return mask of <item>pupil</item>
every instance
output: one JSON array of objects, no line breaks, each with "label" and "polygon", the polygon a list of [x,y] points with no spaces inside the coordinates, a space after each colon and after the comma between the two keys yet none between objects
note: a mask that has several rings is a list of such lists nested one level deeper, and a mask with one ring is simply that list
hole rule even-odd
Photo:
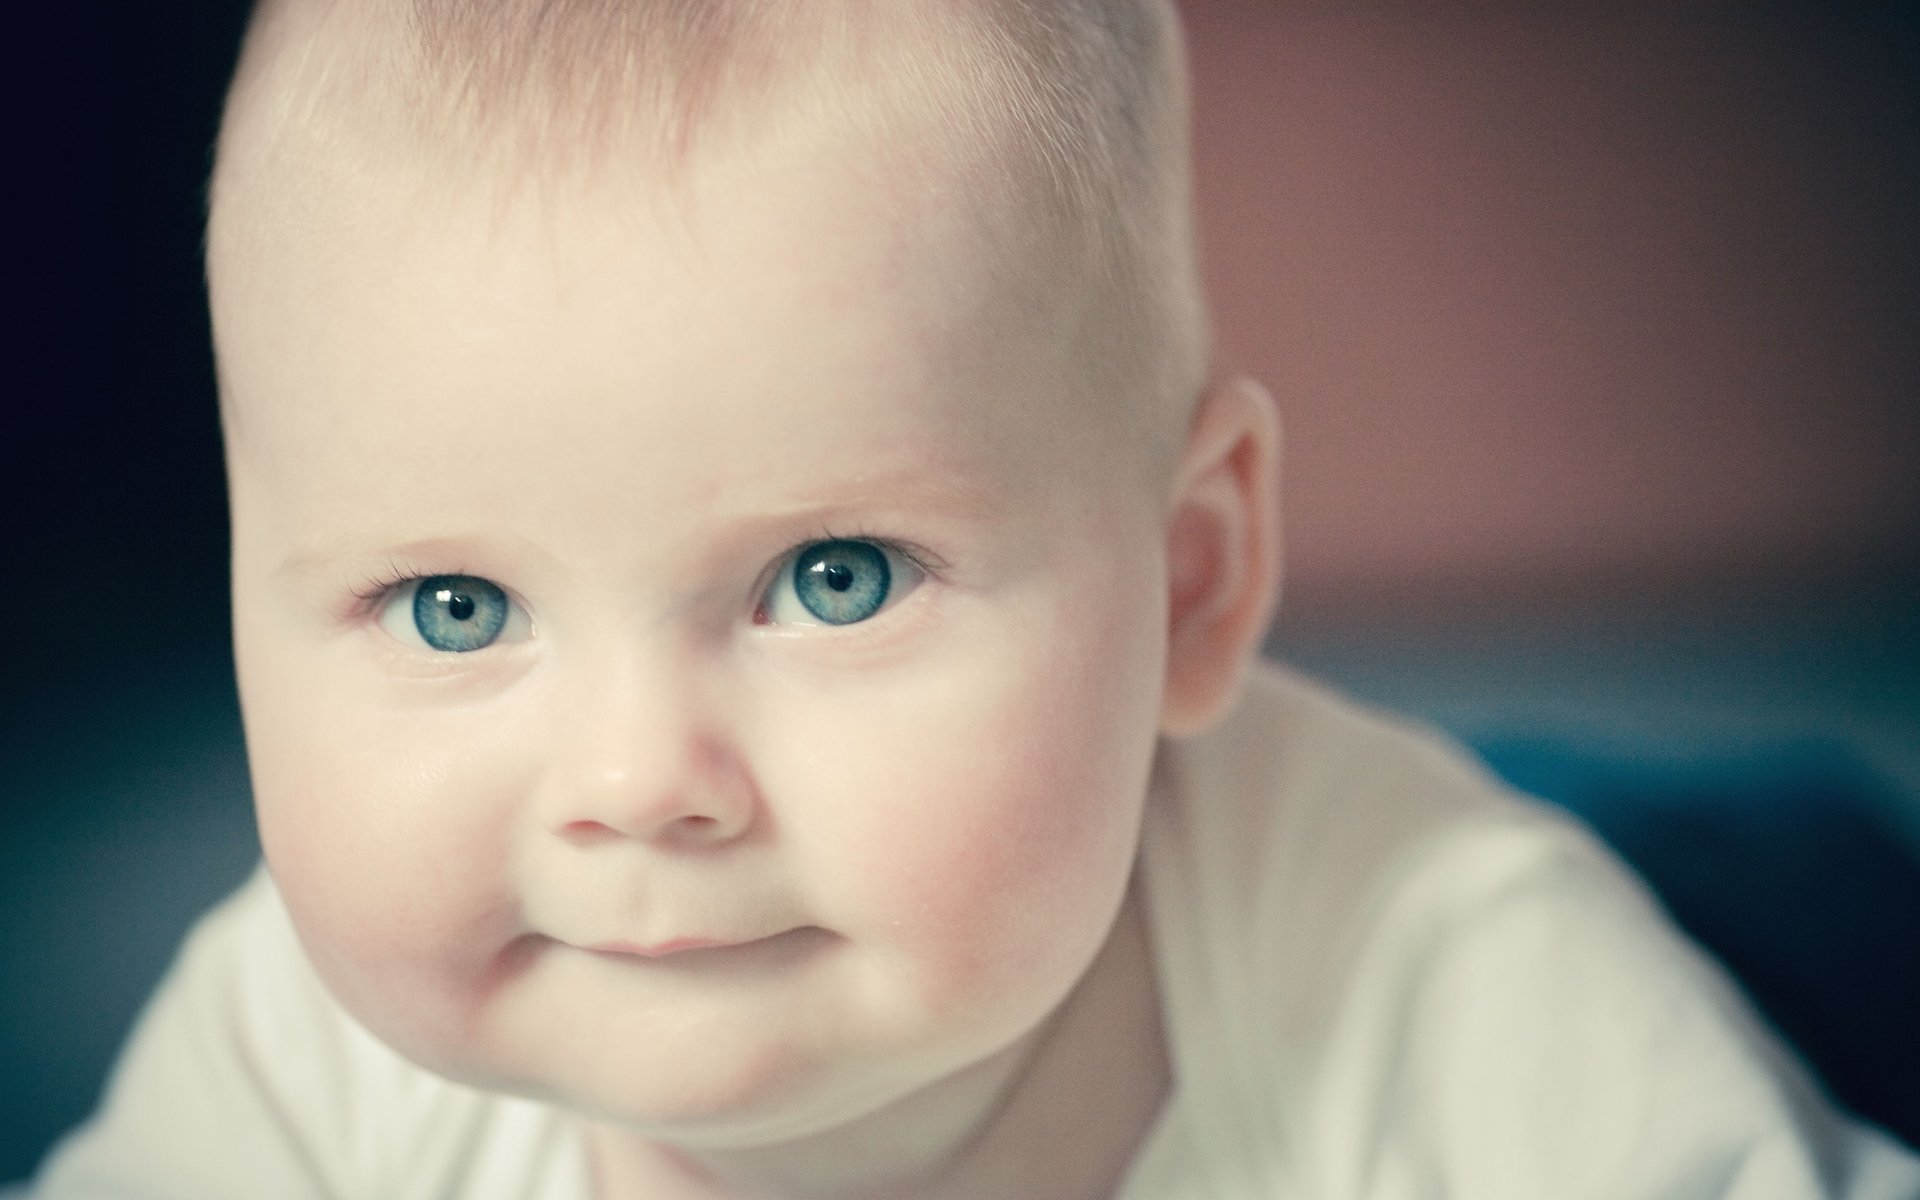
[{"label": "pupil", "polygon": [[854,577],[851,569],[843,565],[829,565],[824,572],[824,578],[828,586],[837,592],[845,592],[853,585]]},{"label": "pupil", "polygon": [[461,621],[466,621],[473,615],[475,607],[473,600],[464,594],[452,593],[447,600],[448,613],[455,619]]}]

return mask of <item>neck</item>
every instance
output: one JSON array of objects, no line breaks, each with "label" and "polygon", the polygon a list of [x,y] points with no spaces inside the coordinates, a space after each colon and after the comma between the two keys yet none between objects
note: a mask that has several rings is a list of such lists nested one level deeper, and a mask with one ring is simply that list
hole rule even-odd
[{"label": "neck", "polygon": [[590,1136],[598,1199],[749,1200],[849,1200],[909,1195],[929,1200],[978,1200],[982,1197],[1018,1196],[1032,1200],[1084,1200],[1113,1194],[1163,1104],[1170,1082],[1148,940],[1135,880],[1107,942],[1072,993],[1048,1019],[1015,1045],[855,1122],[796,1142],[721,1152],[681,1150],[596,1125]]}]

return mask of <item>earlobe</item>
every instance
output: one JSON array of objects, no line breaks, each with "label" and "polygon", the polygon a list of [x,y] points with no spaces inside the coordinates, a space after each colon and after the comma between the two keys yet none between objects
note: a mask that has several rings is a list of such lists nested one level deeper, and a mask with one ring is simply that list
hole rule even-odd
[{"label": "earlobe", "polygon": [[1278,417],[1270,393],[1248,377],[1211,382],[1198,405],[1176,475],[1168,522],[1169,641],[1160,730],[1170,736],[1191,737],[1211,726],[1234,704],[1247,665],[1265,631],[1278,585]]}]

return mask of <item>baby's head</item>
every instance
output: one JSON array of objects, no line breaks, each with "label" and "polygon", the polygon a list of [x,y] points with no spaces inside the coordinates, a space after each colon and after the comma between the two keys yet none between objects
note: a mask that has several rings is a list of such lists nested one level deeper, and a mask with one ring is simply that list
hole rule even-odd
[{"label": "baby's head", "polygon": [[213,190],[209,267],[232,491],[236,644],[263,846],[311,959],[344,1005],[398,1050],[451,1077],[552,1100],[669,1141],[714,1146],[767,1143],[844,1123],[1026,1045],[1099,957],[1126,892],[1158,737],[1201,730],[1229,704],[1272,591],[1271,414],[1254,386],[1210,381],[1188,218],[1179,37],[1168,7],[1145,0],[933,4],[290,0],[259,13],[230,102]]}]

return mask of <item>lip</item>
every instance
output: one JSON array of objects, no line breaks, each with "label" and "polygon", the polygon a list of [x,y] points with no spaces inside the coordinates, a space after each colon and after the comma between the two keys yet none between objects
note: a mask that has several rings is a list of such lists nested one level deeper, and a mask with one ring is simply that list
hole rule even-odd
[{"label": "lip", "polygon": [[619,941],[598,942],[585,946],[587,950],[602,954],[649,959],[661,959],[693,951],[730,948],[751,943],[717,938],[693,937],[681,937],[650,944]]},{"label": "lip", "polygon": [[605,958],[637,963],[659,962],[673,964],[686,964],[688,968],[758,971],[798,966],[831,947],[838,939],[824,928],[813,925],[798,925],[760,936],[732,937],[682,936],[655,942],[643,942],[619,939],[573,944],[579,949]]}]

